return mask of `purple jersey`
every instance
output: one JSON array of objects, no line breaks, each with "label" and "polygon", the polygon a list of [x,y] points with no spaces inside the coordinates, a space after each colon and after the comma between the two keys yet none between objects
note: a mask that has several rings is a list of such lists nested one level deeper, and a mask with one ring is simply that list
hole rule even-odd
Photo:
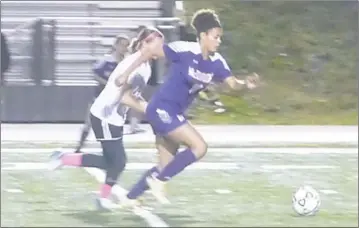
[{"label": "purple jersey", "polygon": [[107,81],[110,75],[116,67],[118,64],[118,63],[115,58],[111,55],[105,55],[104,58],[96,62],[93,69],[94,73],[98,76]]},{"label": "purple jersey", "polygon": [[201,90],[203,90],[210,82],[221,82],[226,78],[232,74],[226,62],[218,52],[214,54],[208,59],[204,61],[201,51],[199,43],[195,42],[176,41],[169,44],[165,44],[163,48],[167,59],[171,61],[171,65],[168,78],[156,93],[151,100],[151,103],[159,103],[164,102],[170,105],[173,110],[178,113],[183,113],[188,107]]},{"label": "purple jersey", "polygon": [[208,60],[204,60],[200,48],[199,43],[191,42],[178,41],[163,46],[167,60],[171,61],[171,66],[169,71],[169,75],[165,82],[153,96],[148,105],[146,111],[146,116],[148,121],[151,125],[156,135],[165,135],[184,124],[186,120],[183,114],[201,90],[203,90],[210,82],[221,82],[232,74],[226,62],[220,54],[216,53],[211,56]]}]

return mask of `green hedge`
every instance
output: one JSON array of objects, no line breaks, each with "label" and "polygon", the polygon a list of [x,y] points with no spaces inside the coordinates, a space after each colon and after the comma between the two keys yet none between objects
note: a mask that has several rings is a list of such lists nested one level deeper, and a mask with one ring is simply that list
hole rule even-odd
[{"label": "green hedge", "polygon": [[225,31],[221,48],[221,52],[226,58],[235,74],[256,71],[262,76],[262,84],[260,88],[243,96],[234,97],[222,96],[223,101],[229,108],[229,112],[222,114],[214,114],[211,110],[205,109],[196,110],[196,122],[254,124],[357,124],[357,103],[358,99],[357,90],[357,41],[358,21],[357,2],[291,2],[287,1],[269,2],[252,2],[208,0],[184,1],[186,12],[185,18],[189,21],[194,11],[201,8],[214,8],[219,15]]}]

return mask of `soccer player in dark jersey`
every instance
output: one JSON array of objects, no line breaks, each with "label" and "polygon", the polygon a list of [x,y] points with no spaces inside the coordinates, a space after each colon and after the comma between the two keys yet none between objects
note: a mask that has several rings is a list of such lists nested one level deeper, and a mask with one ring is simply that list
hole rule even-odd
[{"label": "soccer player in dark jersey", "polygon": [[[207,152],[207,144],[199,132],[188,122],[183,114],[192,102],[197,96],[199,92],[206,88],[211,83],[223,83],[231,89],[235,90],[252,89],[256,87],[260,77],[254,73],[246,76],[244,80],[239,79],[233,75],[226,61],[217,51],[220,44],[223,31],[219,18],[213,10],[203,9],[196,12],[192,20],[192,25],[197,32],[198,42],[188,42],[178,41],[167,44],[157,43],[153,43],[148,46],[146,50],[142,50],[142,55],[127,69],[123,75],[116,80],[118,85],[126,83],[130,71],[152,56],[164,57],[171,62],[171,65],[167,79],[151,98],[146,108],[145,113],[146,117],[152,128],[156,136],[156,147],[160,155],[159,165],[154,167],[147,171],[127,195],[128,200],[134,200],[150,187],[152,193],[160,202],[164,203],[168,202],[163,190],[166,183],[188,166],[202,158]],[[179,152],[178,149],[181,144],[186,146],[185,150]]]}]

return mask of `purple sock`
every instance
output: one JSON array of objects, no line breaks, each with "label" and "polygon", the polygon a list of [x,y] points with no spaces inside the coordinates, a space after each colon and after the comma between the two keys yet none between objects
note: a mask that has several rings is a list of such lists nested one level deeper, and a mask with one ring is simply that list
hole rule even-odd
[{"label": "purple sock", "polygon": [[189,165],[195,162],[197,159],[196,157],[190,149],[186,149],[185,151],[178,153],[170,163],[162,170],[157,177],[159,180],[163,181],[167,181],[171,179],[171,178],[179,173],[183,170]]},{"label": "purple sock", "polygon": [[156,172],[158,173],[159,171],[157,167],[152,167],[152,168],[146,171],[146,172],[141,178],[132,188],[128,193],[127,196],[130,199],[135,199],[141,195],[149,188],[147,184],[146,178],[152,174]]}]

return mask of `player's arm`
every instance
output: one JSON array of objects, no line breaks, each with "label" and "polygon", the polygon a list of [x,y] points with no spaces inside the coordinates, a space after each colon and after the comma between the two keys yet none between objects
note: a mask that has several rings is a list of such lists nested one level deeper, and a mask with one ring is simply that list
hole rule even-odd
[{"label": "player's arm", "polygon": [[115,84],[119,87],[128,87],[128,85],[126,86],[129,77],[134,74],[137,68],[141,66],[140,65],[147,61],[151,58],[151,53],[149,50],[143,49],[142,51],[138,51],[137,54],[136,58],[134,60],[122,73],[117,74],[115,81]]},{"label": "player's arm", "polygon": [[242,80],[234,76],[230,76],[225,79],[224,82],[229,88],[236,91],[240,91],[244,89],[252,89],[256,88],[259,81],[259,76],[255,73],[253,73],[244,77],[246,78]]},{"label": "player's arm", "polygon": [[127,89],[124,93],[122,97],[120,102],[125,105],[126,105],[135,110],[139,112],[144,113],[146,109],[148,103],[142,98],[138,98],[134,97],[131,89]]},{"label": "player's arm", "polygon": [[252,89],[257,87],[257,83],[259,82],[259,76],[255,73],[245,76],[242,80],[233,75],[227,63],[224,59],[220,54],[216,53],[218,61],[217,64],[217,71],[216,71],[214,80],[218,82],[223,82],[228,87],[232,90],[236,91],[240,91],[244,89]]},{"label": "player's arm", "polygon": [[193,43],[181,41],[178,41],[167,44],[163,44],[160,40],[156,42],[153,42],[142,48],[138,53],[139,53],[137,57],[129,67],[120,75],[116,79],[116,85],[121,86],[127,82],[129,77],[131,73],[143,63],[151,59],[156,58],[162,58],[166,57],[169,60],[173,62],[180,60],[181,53],[191,49],[193,45]]}]

